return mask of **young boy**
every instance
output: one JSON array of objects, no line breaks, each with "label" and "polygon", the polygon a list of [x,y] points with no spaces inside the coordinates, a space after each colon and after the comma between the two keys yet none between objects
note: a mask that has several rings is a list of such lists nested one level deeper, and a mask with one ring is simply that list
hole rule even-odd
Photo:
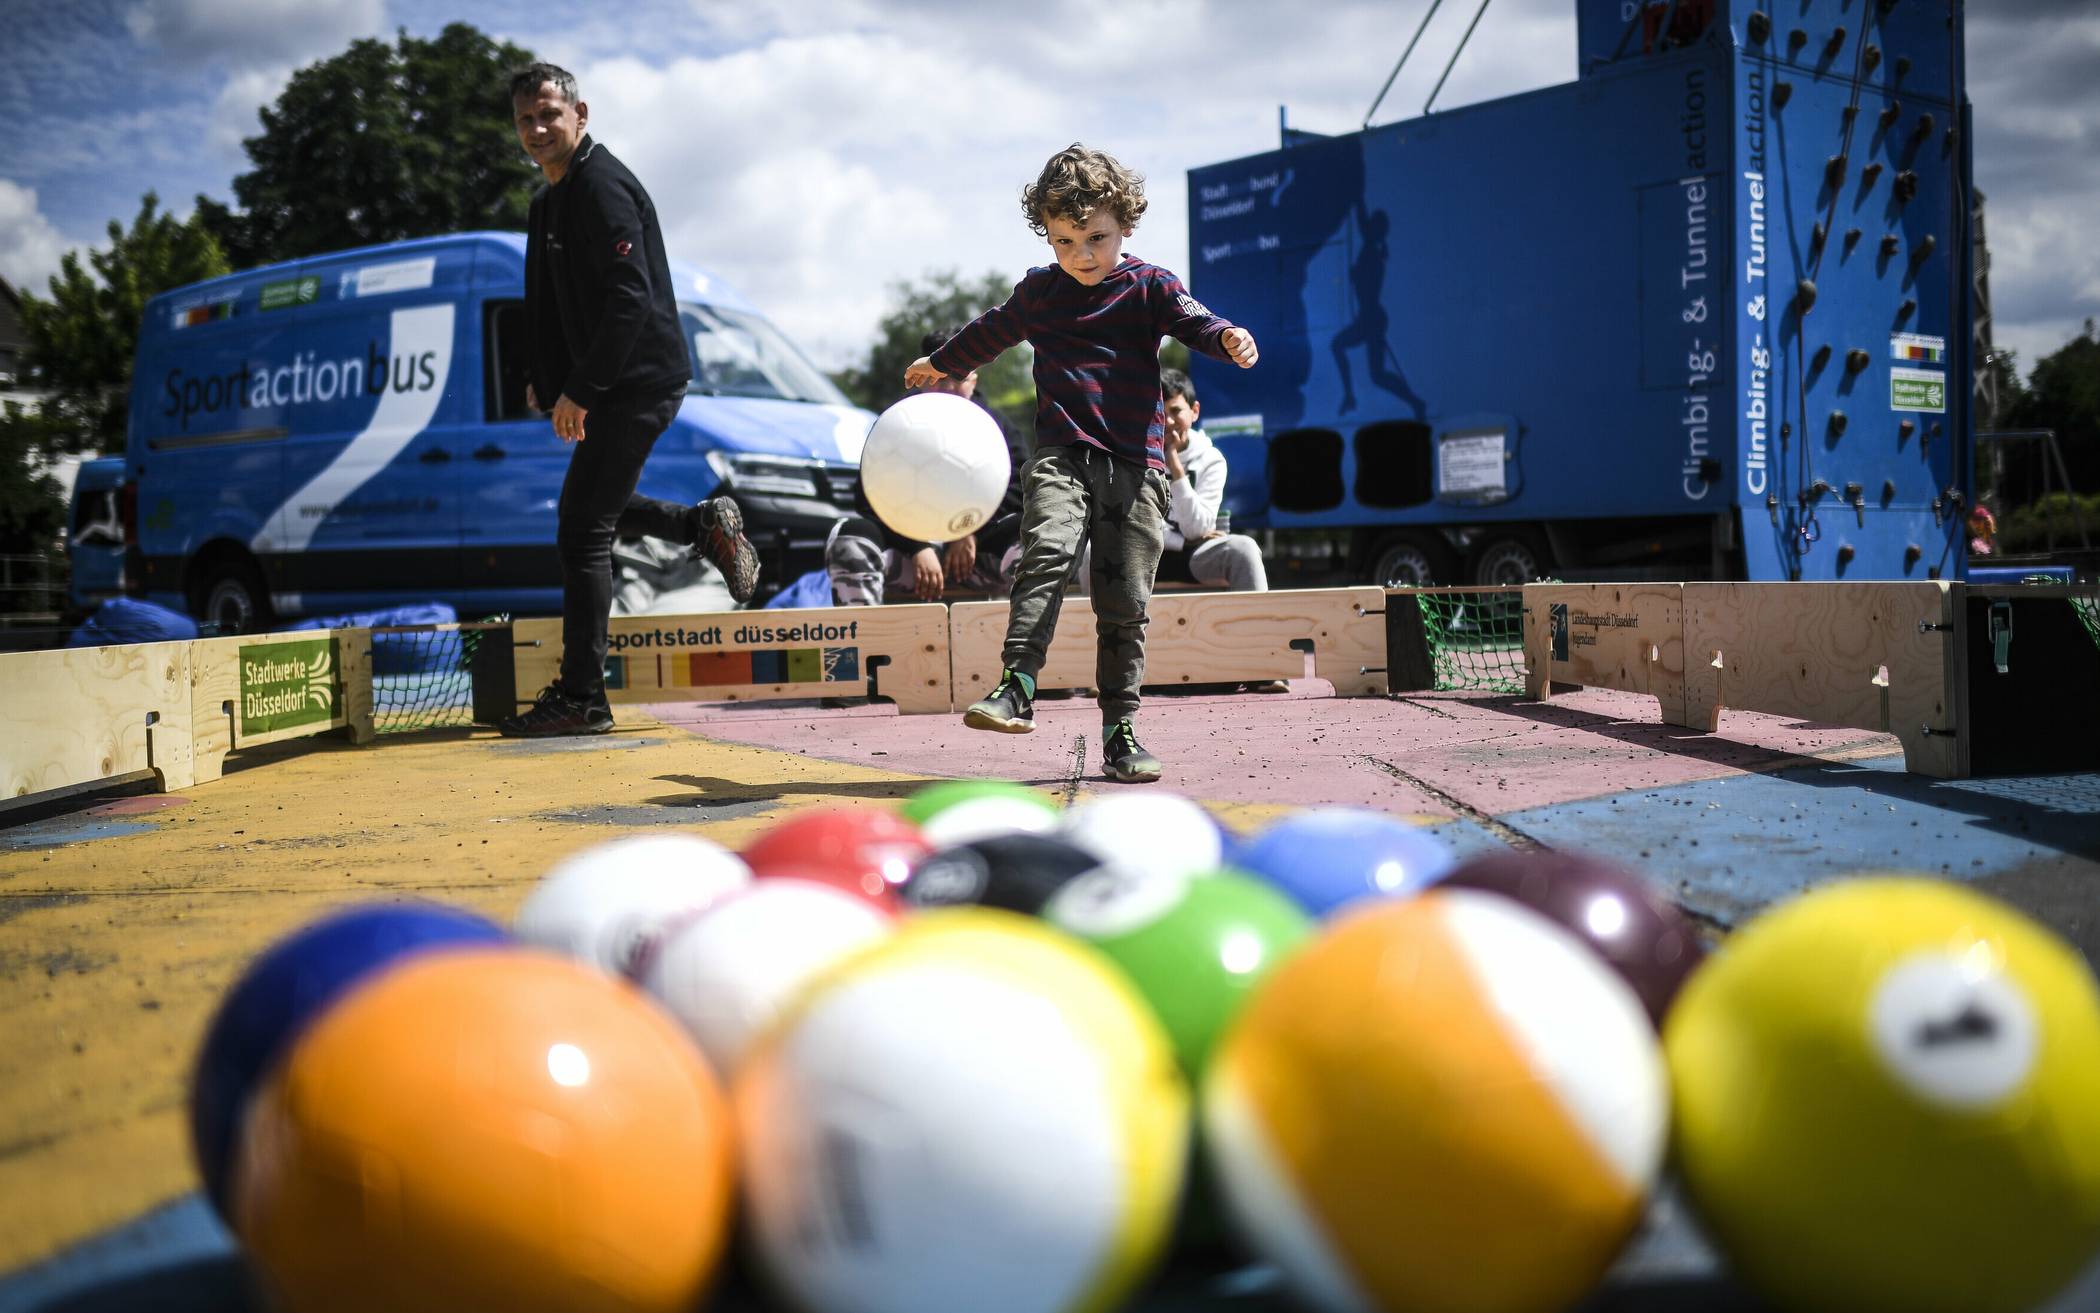
[{"label": "young boy", "polygon": [[989,696],[968,708],[964,723],[974,728],[1021,734],[1032,731],[1035,683],[1056,625],[1062,597],[1082,546],[1091,545],[1091,598],[1097,619],[1097,685],[1104,722],[1104,770],[1111,779],[1130,782],[1158,780],[1161,764],[1136,741],[1133,724],[1143,674],[1146,607],[1162,550],[1168,503],[1158,345],[1163,334],[1246,369],[1258,360],[1254,337],[1195,302],[1176,275],[1121,251],[1147,206],[1141,177],[1104,153],[1076,144],[1050,158],[1021,199],[1030,227],[1050,242],[1057,264],[1030,270],[1007,301],[966,326],[949,343],[908,367],[905,382],[914,387],[971,373],[1024,339],[1035,347],[1037,449],[1024,470],[1020,566],[1014,581],[1002,676]]}]

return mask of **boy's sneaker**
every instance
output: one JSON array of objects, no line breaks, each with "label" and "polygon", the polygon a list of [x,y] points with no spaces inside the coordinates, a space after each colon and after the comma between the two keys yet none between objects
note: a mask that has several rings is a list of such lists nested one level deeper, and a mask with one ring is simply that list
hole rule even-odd
[{"label": "boy's sneaker", "polygon": [[1034,731],[1033,700],[1013,670],[1006,670],[993,690],[987,697],[971,705],[965,712],[964,722],[967,727],[1006,733],[1028,733]]},{"label": "boy's sneaker", "polygon": [[748,603],[755,593],[759,578],[760,565],[757,553],[744,534],[744,520],[739,506],[730,496],[719,496],[695,505],[694,512],[700,531],[695,546],[722,574],[732,596],[738,604]]},{"label": "boy's sneaker", "polygon": [[539,695],[529,710],[498,722],[496,728],[504,737],[537,738],[609,733],[615,726],[609,704],[602,691],[589,700],[576,699],[556,684],[550,684]]},{"label": "boy's sneaker", "polygon": [[1109,777],[1120,782],[1154,782],[1161,777],[1161,763],[1136,741],[1132,719],[1125,717],[1106,729],[1104,740],[1104,770]]}]

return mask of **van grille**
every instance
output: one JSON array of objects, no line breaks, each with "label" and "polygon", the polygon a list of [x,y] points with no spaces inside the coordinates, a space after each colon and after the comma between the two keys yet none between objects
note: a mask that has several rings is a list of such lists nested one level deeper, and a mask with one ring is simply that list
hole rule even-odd
[{"label": "van grille", "polygon": [[821,496],[833,505],[848,510],[856,508],[859,482],[859,470],[853,466],[839,464],[821,466],[815,477]]}]

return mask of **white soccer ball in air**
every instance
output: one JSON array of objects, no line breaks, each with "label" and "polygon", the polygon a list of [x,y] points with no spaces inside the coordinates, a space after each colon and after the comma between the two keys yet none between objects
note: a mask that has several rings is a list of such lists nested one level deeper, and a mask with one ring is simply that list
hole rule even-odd
[{"label": "white soccer ball in air", "polygon": [[888,529],[909,539],[947,543],[982,529],[1002,499],[1011,475],[1011,458],[997,422],[973,401],[948,393],[926,392],[910,395],[884,410],[871,429],[861,457],[861,476],[870,506]]}]

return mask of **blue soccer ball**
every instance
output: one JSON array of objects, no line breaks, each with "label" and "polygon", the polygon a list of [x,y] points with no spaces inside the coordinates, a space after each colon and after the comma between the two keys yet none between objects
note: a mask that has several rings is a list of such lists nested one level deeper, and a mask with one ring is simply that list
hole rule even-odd
[{"label": "blue soccer ball", "polygon": [[231,1223],[231,1202],[227,1195],[234,1149],[248,1100],[278,1060],[330,1005],[356,983],[406,956],[441,948],[483,945],[510,940],[496,924],[469,913],[432,904],[388,905],[361,907],[326,918],[279,941],[258,957],[223,999],[207,1030],[193,1079],[189,1110],[192,1145],[208,1196],[221,1217]]},{"label": "blue soccer ball", "polygon": [[1241,845],[1234,864],[1263,877],[1289,894],[1312,916],[1324,918],[1362,899],[1408,896],[1420,891],[1455,865],[1455,856],[1444,843],[1420,828],[1384,814],[1360,808],[1330,807],[1301,810],[1275,821]]}]

